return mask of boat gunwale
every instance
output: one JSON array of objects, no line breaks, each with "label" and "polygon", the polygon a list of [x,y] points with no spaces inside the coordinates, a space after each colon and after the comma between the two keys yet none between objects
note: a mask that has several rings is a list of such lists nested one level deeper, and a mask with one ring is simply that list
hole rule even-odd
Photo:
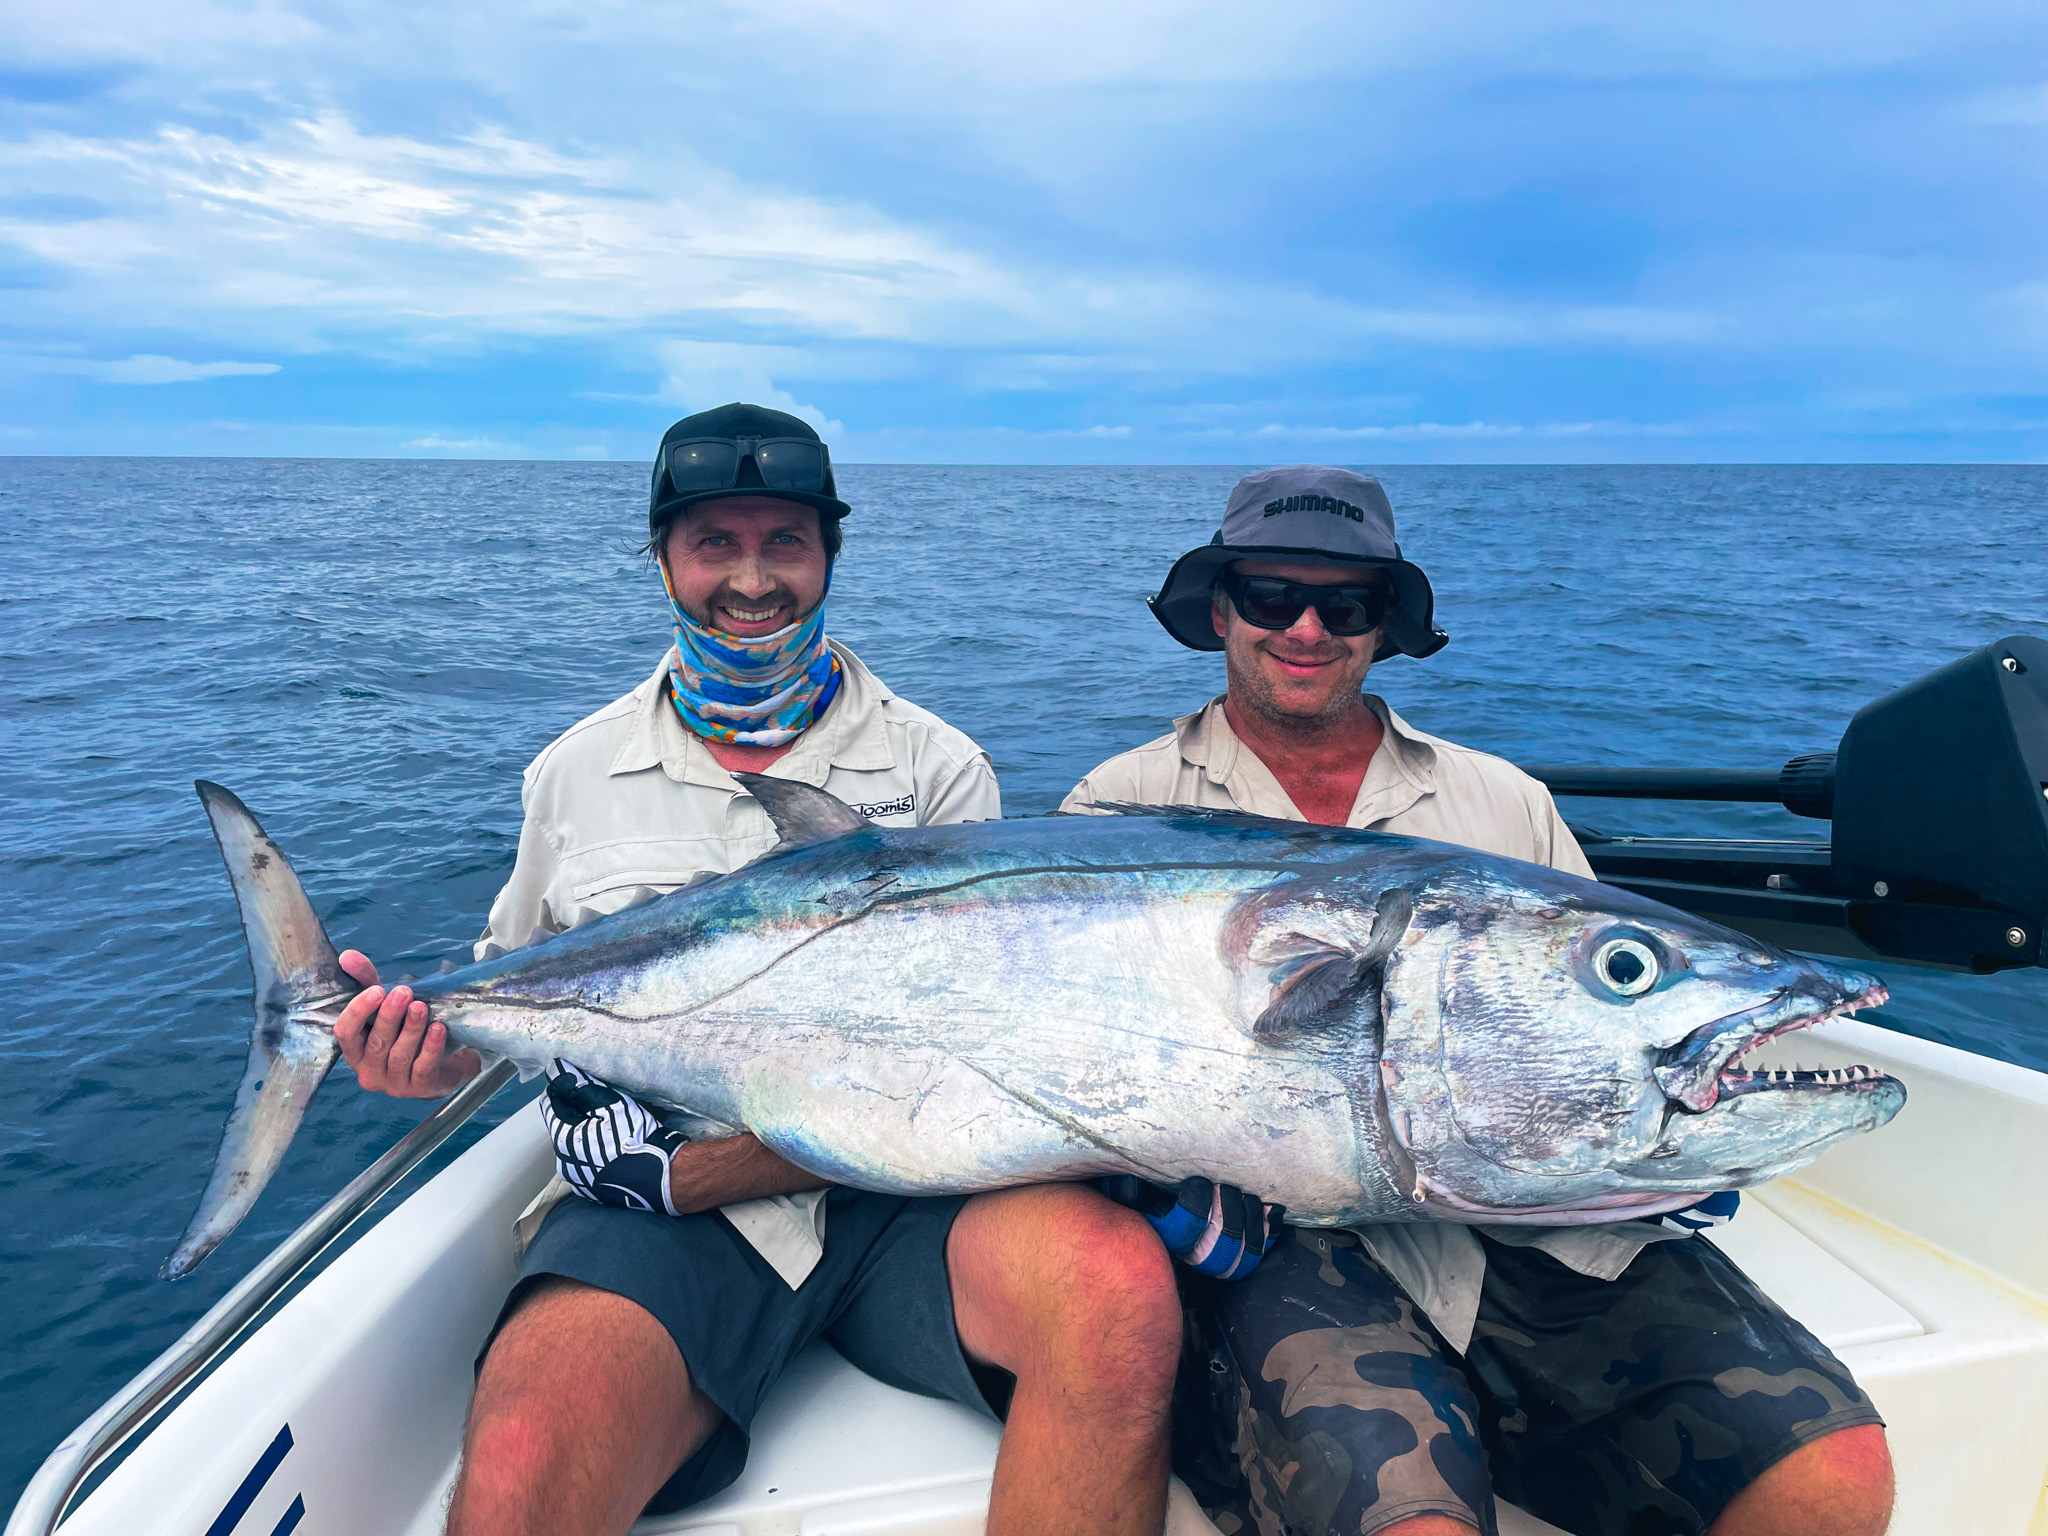
[{"label": "boat gunwale", "polygon": [[514,1064],[502,1060],[488,1067],[413,1128],[280,1243],[179,1338],[60,1442],[27,1484],[4,1529],[4,1536],[52,1536],[90,1476],[151,1420],[174,1404],[314,1262],[401,1180],[518,1075]]}]

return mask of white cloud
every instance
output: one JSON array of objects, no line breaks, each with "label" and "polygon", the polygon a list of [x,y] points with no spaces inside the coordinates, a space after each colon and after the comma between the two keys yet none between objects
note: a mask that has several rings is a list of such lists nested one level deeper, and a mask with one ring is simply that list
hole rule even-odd
[{"label": "white cloud", "polygon": [[32,370],[78,374],[109,384],[148,385],[188,382],[231,376],[261,376],[280,372],[279,363],[222,361],[195,363],[167,356],[151,354],[137,354],[121,360],[98,360],[59,358],[34,359],[27,364]]},{"label": "white cloud", "polygon": [[803,403],[776,384],[773,373],[794,366],[801,367],[807,356],[800,348],[675,340],[659,344],[656,352],[667,371],[662,390],[663,397],[690,413],[733,401],[745,401],[785,411],[807,421],[828,439],[844,432],[844,426],[810,404]]},{"label": "white cloud", "polygon": [[[0,166],[21,187],[88,189],[124,211],[118,219],[66,223],[0,215],[0,237],[77,276],[99,322],[158,323],[167,312],[268,334],[276,345],[313,346],[348,335],[401,333],[406,349],[468,349],[483,339],[656,327],[695,335],[660,349],[674,398],[731,393],[730,379],[754,387],[807,357],[816,377],[847,370],[817,362],[825,347],[892,345],[974,352],[985,371],[1002,372],[1006,352],[1027,356],[1026,375],[1167,372],[1179,376],[1353,359],[1361,343],[1404,341],[1483,349],[1554,339],[1655,345],[1712,338],[1730,327],[1709,312],[1641,305],[1457,304],[1410,308],[1352,303],[1303,287],[1204,276],[1193,270],[1124,265],[1103,269],[1007,260],[916,228],[865,205],[742,182],[677,150],[643,172],[614,157],[569,154],[488,127],[446,142],[364,133],[343,114],[329,112],[280,124],[248,141],[171,125],[150,136],[103,140],[47,133],[0,147]],[[716,340],[718,332],[802,335],[806,349]]]},{"label": "white cloud", "polygon": [[844,336],[930,334],[963,309],[1008,309],[1019,296],[1012,281],[980,258],[899,226],[868,208],[745,186],[678,153],[658,167],[662,187],[644,187],[616,160],[570,156],[488,129],[450,143],[362,133],[345,116],[328,113],[279,125],[250,142],[174,125],[142,138],[97,140],[49,133],[0,148],[0,162],[17,185],[102,186],[123,216],[86,225],[0,219],[0,233],[47,262],[102,282],[129,277],[215,312],[312,311],[323,320],[377,321],[417,333],[552,332],[695,313],[727,316],[728,324],[796,323]]}]

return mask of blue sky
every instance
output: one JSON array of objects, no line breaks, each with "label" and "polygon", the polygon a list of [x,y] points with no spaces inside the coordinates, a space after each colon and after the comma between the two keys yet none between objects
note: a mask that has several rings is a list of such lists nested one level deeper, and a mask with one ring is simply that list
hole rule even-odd
[{"label": "blue sky", "polygon": [[13,0],[0,28],[0,452],[644,458],[677,414],[740,396],[802,410],[849,460],[1007,462],[2042,460],[2048,446],[2048,10],[2027,3],[1493,3],[1087,4],[479,0]]}]

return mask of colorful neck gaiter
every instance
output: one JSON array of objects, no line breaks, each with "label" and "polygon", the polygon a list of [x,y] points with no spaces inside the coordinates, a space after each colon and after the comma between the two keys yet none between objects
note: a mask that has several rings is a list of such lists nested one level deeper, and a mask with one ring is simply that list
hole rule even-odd
[{"label": "colorful neck gaiter", "polygon": [[660,564],[675,623],[676,659],[670,670],[671,698],[684,724],[696,734],[722,742],[756,747],[786,744],[821,717],[841,686],[841,665],[826,643],[822,622],[824,600],[804,618],[770,635],[749,639],[705,627],[684,611],[675,596],[664,561]]}]

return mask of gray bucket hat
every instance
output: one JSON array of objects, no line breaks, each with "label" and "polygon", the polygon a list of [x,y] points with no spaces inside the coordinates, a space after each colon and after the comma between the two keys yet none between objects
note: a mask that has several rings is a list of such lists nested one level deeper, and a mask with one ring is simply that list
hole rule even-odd
[{"label": "gray bucket hat", "polygon": [[1229,563],[1243,558],[1324,560],[1378,566],[1386,571],[1396,596],[1384,620],[1375,662],[1399,653],[1419,658],[1434,654],[1448,642],[1448,635],[1433,622],[1433,591],[1425,572],[1400,556],[1389,499],[1376,478],[1336,467],[1300,465],[1263,470],[1241,479],[1228,500],[1220,530],[1209,544],[1187,553],[1176,562],[1150,608],[1163,627],[1182,645],[1201,651],[1223,651],[1225,642],[1215,634],[1211,618],[1214,581]]}]

